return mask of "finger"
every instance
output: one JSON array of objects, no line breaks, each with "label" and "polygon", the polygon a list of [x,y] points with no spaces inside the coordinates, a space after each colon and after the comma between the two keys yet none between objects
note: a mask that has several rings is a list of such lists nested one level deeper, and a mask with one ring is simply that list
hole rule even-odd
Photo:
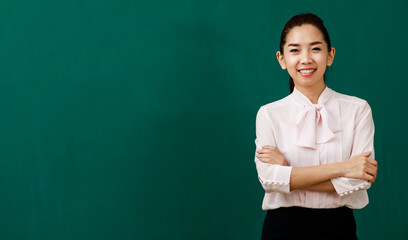
[{"label": "finger", "polygon": [[377,173],[377,168],[373,166],[367,166],[366,172],[370,173],[372,175]]},{"label": "finger", "polygon": [[379,165],[378,164],[378,162],[376,160],[369,158],[367,159],[369,163],[375,166]]},{"label": "finger", "polygon": [[258,158],[259,160],[265,163],[271,164],[275,164],[277,163],[272,160],[274,159],[268,158],[264,158],[266,157],[262,158]]},{"label": "finger", "polygon": [[263,159],[270,159],[271,161],[274,160],[274,157],[270,155],[266,154],[260,154],[255,156],[260,159],[262,158]]},{"label": "finger", "polygon": [[256,157],[261,158],[263,158],[269,155],[267,154],[256,154]]},{"label": "finger", "polygon": [[377,165],[370,162],[366,162],[364,165],[367,167],[369,167],[369,168],[377,170],[378,168],[378,166]]},{"label": "finger", "polygon": [[371,182],[373,179],[374,181],[374,177],[372,175],[365,173],[363,176],[364,179]]},{"label": "finger", "polygon": [[271,153],[274,151],[270,149],[260,149],[262,150],[258,150],[257,153],[263,154],[267,153]]},{"label": "finger", "polygon": [[260,161],[264,163],[270,163],[264,159],[260,158],[259,159]]},{"label": "finger", "polygon": [[261,160],[264,158],[260,155],[256,155],[257,158]]},{"label": "finger", "polygon": [[377,171],[376,167],[375,169],[368,168],[370,169],[366,169],[365,173],[366,171],[366,175],[367,174],[372,176],[372,179],[368,180],[372,183],[374,183],[375,180],[377,175]]},{"label": "finger", "polygon": [[375,178],[372,180],[372,183],[374,183],[376,179],[376,177],[377,175],[372,176]]},{"label": "finger", "polygon": [[375,176],[377,171],[376,170],[376,169],[367,168],[366,171],[366,173],[371,174],[369,175]]},{"label": "finger", "polygon": [[372,170],[370,171],[374,171],[377,172],[377,168],[378,170],[377,166],[374,165],[370,163],[369,163],[365,164],[365,166],[366,168]]},{"label": "finger", "polygon": [[277,148],[275,147],[270,145],[266,145],[261,148],[266,149],[272,149],[273,150]]},{"label": "finger", "polygon": [[281,154],[281,153],[278,148],[273,146],[267,145],[265,146],[263,146],[262,149],[263,150],[276,152],[280,154]]},{"label": "finger", "polygon": [[371,176],[373,176],[373,179],[369,182],[374,183],[376,179],[376,174]]},{"label": "finger", "polygon": [[275,161],[279,161],[282,157],[280,155],[276,154],[273,154],[269,153],[267,154],[259,154],[260,157],[265,158],[269,158]]},{"label": "finger", "polygon": [[371,152],[363,152],[365,153],[361,153],[360,156],[367,157],[369,157],[371,154]]}]

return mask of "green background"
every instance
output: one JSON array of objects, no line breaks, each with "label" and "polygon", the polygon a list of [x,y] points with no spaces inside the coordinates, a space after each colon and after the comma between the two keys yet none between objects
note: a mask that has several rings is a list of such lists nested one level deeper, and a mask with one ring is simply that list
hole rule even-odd
[{"label": "green background", "polygon": [[254,163],[255,115],[260,106],[288,95],[288,74],[281,70],[275,58],[281,31],[286,21],[295,14],[312,11],[324,19],[337,52],[334,64],[327,72],[327,85],[337,91],[366,99],[371,105],[376,127],[375,144],[379,170],[377,181],[369,191],[370,204],[362,210],[355,211],[359,239],[407,239],[407,186],[406,173],[408,166],[406,157],[407,119],[407,38],[406,1],[339,1],[335,2],[220,0],[150,0],[142,1],[120,0],[74,0],[66,1],[44,0],[0,0],[0,239],[259,239],[265,213],[261,208],[263,190],[258,181]]}]

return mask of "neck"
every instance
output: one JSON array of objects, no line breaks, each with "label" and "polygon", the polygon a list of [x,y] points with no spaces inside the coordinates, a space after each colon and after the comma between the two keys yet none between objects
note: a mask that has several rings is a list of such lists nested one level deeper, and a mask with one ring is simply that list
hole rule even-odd
[{"label": "neck", "polygon": [[295,86],[297,90],[307,97],[313,104],[317,104],[318,102],[319,97],[326,87],[326,86],[323,81],[323,83],[318,85],[319,86],[307,87]]}]

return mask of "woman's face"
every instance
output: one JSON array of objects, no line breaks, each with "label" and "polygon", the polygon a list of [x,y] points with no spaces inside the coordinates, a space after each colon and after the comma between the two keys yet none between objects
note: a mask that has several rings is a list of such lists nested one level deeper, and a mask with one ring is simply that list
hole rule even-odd
[{"label": "woman's face", "polygon": [[286,37],[286,42],[283,49],[283,53],[278,52],[277,57],[282,69],[287,69],[289,74],[292,78],[297,88],[312,88],[316,86],[324,85],[324,74],[326,67],[331,65],[333,61],[335,52],[333,47],[329,53],[327,48],[327,44],[324,39],[322,34],[318,28],[310,24],[304,24],[303,26],[292,28]]}]

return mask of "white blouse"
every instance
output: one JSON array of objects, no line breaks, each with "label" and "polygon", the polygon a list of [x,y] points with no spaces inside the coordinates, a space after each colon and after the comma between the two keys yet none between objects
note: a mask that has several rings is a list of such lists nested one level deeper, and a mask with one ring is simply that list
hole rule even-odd
[{"label": "white blouse", "polygon": [[256,151],[267,145],[275,146],[284,156],[289,166],[283,166],[264,163],[255,157],[255,162],[259,180],[265,191],[262,207],[264,210],[282,207],[298,206],[312,208],[334,208],[344,206],[356,209],[362,208],[368,204],[367,190],[371,185],[368,181],[357,179],[342,177],[331,179],[336,192],[318,192],[302,190],[290,190],[290,179],[292,167],[312,166],[344,161],[355,155],[371,151],[370,158],[374,158],[374,126],[370,105],[364,100],[359,98],[338,93],[327,87],[320,96],[317,104],[313,104],[310,100],[295,88],[291,94],[282,99],[263,106],[259,109],[256,120]]}]

